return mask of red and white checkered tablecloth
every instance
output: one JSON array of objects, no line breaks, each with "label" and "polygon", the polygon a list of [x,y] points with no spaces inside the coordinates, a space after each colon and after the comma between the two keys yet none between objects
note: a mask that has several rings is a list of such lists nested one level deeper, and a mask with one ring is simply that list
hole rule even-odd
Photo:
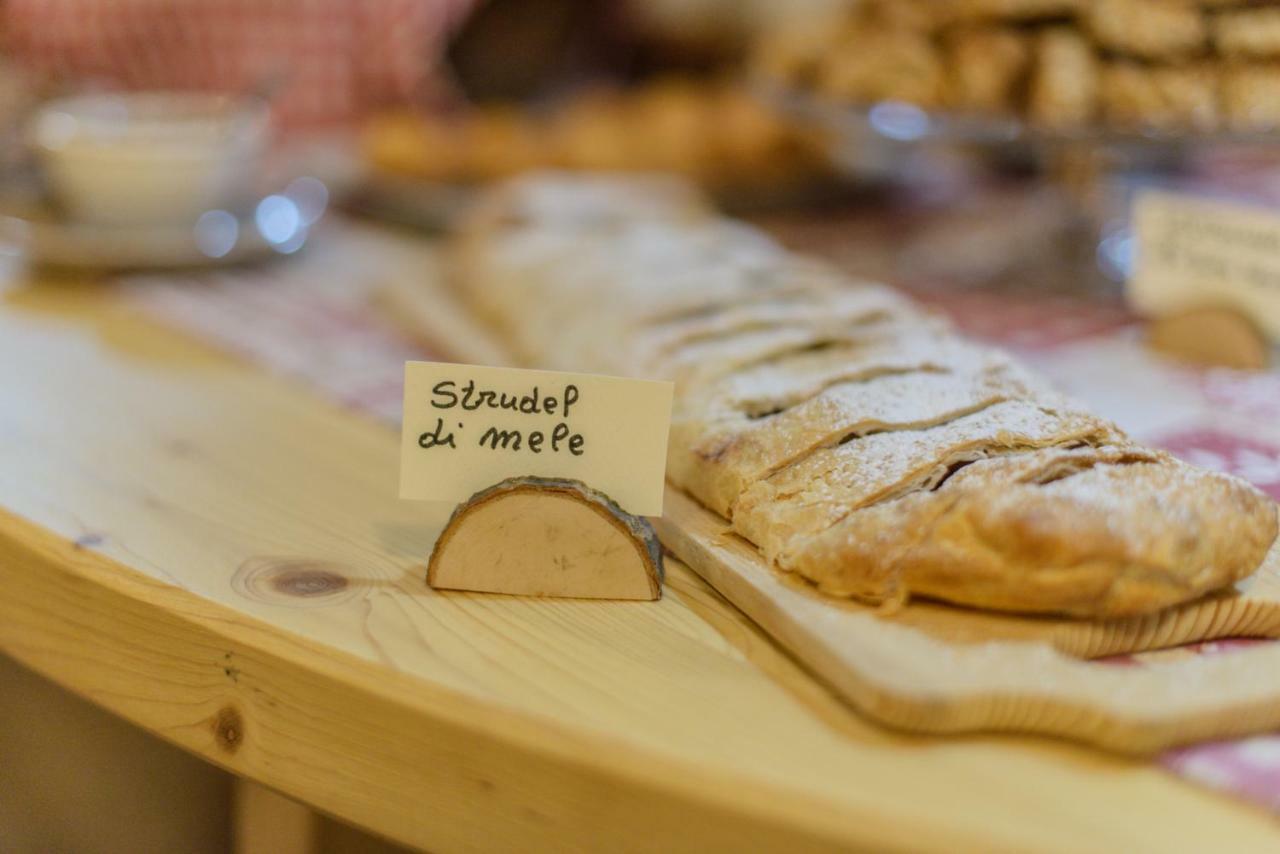
[{"label": "red and white checkered tablecloth", "polygon": [[433,65],[443,51],[445,40],[473,5],[474,0],[8,0],[0,5],[0,33],[6,53],[24,67],[62,79],[99,82],[131,89],[180,89],[239,92],[278,78],[277,118],[282,127],[297,128],[348,123],[374,107],[417,99],[430,89]]}]

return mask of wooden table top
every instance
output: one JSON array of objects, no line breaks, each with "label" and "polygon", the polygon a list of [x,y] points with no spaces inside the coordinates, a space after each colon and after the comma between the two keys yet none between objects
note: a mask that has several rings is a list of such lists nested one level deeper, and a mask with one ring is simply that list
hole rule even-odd
[{"label": "wooden table top", "polygon": [[10,289],[0,309],[0,649],[84,697],[217,764],[399,842],[431,849],[817,850],[821,849],[1206,850],[1230,841],[1232,850],[1280,849],[1280,825],[1270,816],[1179,780],[1159,768],[1068,744],[1009,737],[924,739],[883,731],[849,710],[683,565],[670,565],[666,594],[658,604],[545,601],[430,591],[424,584],[425,558],[448,510],[396,499],[398,438],[386,427],[339,409],[286,380],[268,376],[142,317],[116,291],[89,284],[35,282]]}]

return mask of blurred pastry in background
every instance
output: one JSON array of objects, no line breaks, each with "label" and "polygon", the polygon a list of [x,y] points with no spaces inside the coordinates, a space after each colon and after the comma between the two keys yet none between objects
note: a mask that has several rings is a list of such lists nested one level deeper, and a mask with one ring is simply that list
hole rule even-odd
[{"label": "blurred pastry in background", "polygon": [[1275,128],[1280,121],[1280,1],[1273,0],[881,0],[865,0],[850,5],[839,24],[801,37],[790,31],[766,34],[756,48],[752,64],[756,77],[775,87],[804,92],[839,105],[868,106],[883,101],[904,101],[930,110],[964,114],[997,114],[1060,132],[1104,130],[1171,133],[1258,132]]},{"label": "blurred pastry in background", "polygon": [[1218,76],[1215,69],[1206,65],[1188,65],[1184,67],[1154,68],[1135,62],[1115,62],[1107,65],[1102,72],[1099,94],[1102,114],[1108,122],[1120,125],[1141,125],[1162,129],[1212,130],[1220,125],[1218,102]]},{"label": "blurred pastry in background", "polygon": [[1080,12],[1087,4],[1089,0],[910,0],[925,5],[935,5],[939,7],[955,7],[950,13],[955,20],[976,19],[992,19],[1018,21],[1022,22],[1061,18]]},{"label": "blurred pastry in background", "polygon": [[949,80],[948,102],[960,109],[981,113],[1005,113],[1015,107],[1020,81],[1024,80],[1031,57],[1031,45],[1026,36],[1011,26],[979,26],[958,29],[949,35],[946,45],[946,63],[953,73]]},{"label": "blurred pastry in background", "polygon": [[[909,29],[886,29],[870,28],[865,36],[851,35],[859,43],[857,49],[837,51],[825,58],[818,73],[818,86],[823,94],[836,99],[871,102],[886,100],[903,100],[925,107],[944,106],[945,73],[940,52],[926,34]],[[864,27],[854,27],[852,32],[857,33]]]},{"label": "blurred pastry in background", "polygon": [[816,77],[831,39],[828,19],[816,22],[806,18],[796,22],[783,26],[760,39],[752,51],[752,62],[756,75],[764,80],[782,82],[801,88],[809,88],[815,85]]},{"label": "blurred pastry in background", "polygon": [[442,182],[481,182],[542,166],[577,170],[670,171],[680,173],[711,187],[772,185],[824,175],[829,168],[820,137],[790,125],[736,84],[669,77],[628,90],[591,89],[543,111],[509,106],[475,106],[458,115],[438,117],[397,111],[376,116],[364,128],[363,145],[367,160],[377,173]]},{"label": "blurred pastry in background", "polygon": [[1263,65],[1240,65],[1228,67],[1223,71],[1220,84],[1221,109],[1225,125],[1234,130],[1245,131],[1259,129],[1274,129],[1280,126],[1280,63]]},{"label": "blurred pastry in background", "polygon": [[1041,32],[1037,41],[1034,70],[1030,79],[1027,111],[1031,120],[1044,127],[1067,128],[1084,125],[1092,119],[1096,98],[1098,72],[1096,60],[1085,39],[1075,30],[1065,27],[1054,27]]},{"label": "blurred pastry in background", "polygon": [[1213,18],[1212,35],[1216,51],[1223,56],[1237,60],[1268,59],[1280,56],[1280,7],[1270,8],[1248,8],[1223,12]]},{"label": "blurred pastry in background", "polygon": [[1202,54],[1207,43],[1206,17],[1194,5],[1153,0],[1094,0],[1089,5],[1085,23],[1088,31],[1099,48],[1119,54],[1154,61],[1174,59]]}]

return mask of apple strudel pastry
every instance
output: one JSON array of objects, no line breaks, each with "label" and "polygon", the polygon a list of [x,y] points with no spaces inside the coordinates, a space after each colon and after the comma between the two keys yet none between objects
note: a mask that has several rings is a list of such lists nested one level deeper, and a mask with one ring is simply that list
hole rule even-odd
[{"label": "apple strudel pastry", "polygon": [[894,603],[915,594],[979,608],[1099,617],[1150,613],[1228,586],[1256,570],[1278,533],[1276,504],[1242,480],[1191,466],[1131,441],[1119,428],[1064,397],[999,351],[962,339],[937,318],[888,287],[860,281],[788,252],[758,231],[718,218],[692,193],[655,178],[603,179],[542,175],[511,181],[480,204],[454,243],[454,276],[468,303],[507,338],[519,359],[538,367],[672,378],[677,384],[667,472],[670,481],[722,516],[775,567],[802,575],[828,595]]}]

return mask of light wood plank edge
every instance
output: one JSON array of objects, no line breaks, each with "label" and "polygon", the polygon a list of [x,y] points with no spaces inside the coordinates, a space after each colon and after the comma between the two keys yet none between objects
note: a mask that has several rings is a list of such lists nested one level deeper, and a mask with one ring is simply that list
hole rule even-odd
[{"label": "light wood plank edge", "polygon": [[[1280,727],[1280,646],[1270,646],[1219,657],[1199,657],[1149,668],[1115,667],[1080,661],[1061,652],[1043,639],[1003,640],[969,644],[948,644],[917,629],[877,618],[871,610],[838,609],[785,581],[740,539],[724,535],[724,522],[678,491],[668,489],[665,517],[654,522],[666,546],[856,708],[888,726],[916,733],[1015,732],[1067,737],[1126,754],[1143,755],[1192,742],[1242,736]],[[1258,603],[1231,609],[1232,599],[1218,599],[1196,604],[1210,614],[1206,619],[1181,620],[1173,614],[1174,629],[1152,633],[1174,644],[1203,637],[1209,624],[1229,633],[1233,614],[1243,624],[1257,624]],[[1132,640],[1143,633],[1112,632],[1116,637]]]},{"label": "light wood plank edge", "polygon": [[806,851],[922,848],[984,850],[1000,847],[997,836],[987,837],[905,804],[901,814],[855,809],[695,765],[484,702],[310,642],[131,569],[5,511],[0,513],[0,649],[25,665],[116,714],[236,774],[406,845],[440,851],[467,849],[554,851],[586,848],[603,840],[626,850],[683,851],[733,850]]}]

